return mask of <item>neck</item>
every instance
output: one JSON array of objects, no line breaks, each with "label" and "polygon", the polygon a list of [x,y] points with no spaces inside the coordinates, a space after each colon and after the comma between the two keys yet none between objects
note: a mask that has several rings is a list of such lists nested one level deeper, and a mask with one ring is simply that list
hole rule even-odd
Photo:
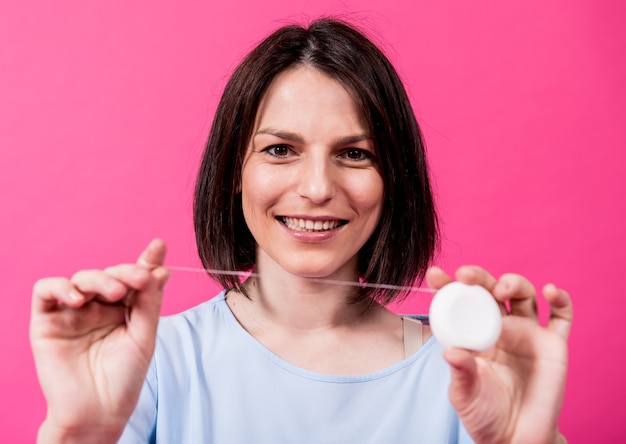
[{"label": "neck", "polygon": [[365,312],[367,308],[364,303],[354,303],[353,299],[358,289],[354,287],[345,287],[334,285],[303,282],[290,283],[285,281],[278,283],[268,279],[253,278],[247,281],[245,288],[252,303],[260,314],[273,323],[300,328],[309,329],[318,327],[333,326],[350,323]]},{"label": "neck", "polygon": [[[345,326],[362,319],[369,306],[368,301],[357,303],[353,302],[361,288],[354,286],[316,281],[314,276],[299,276],[288,272],[271,261],[262,261],[262,263],[257,262],[256,276],[248,279],[242,286],[249,299],[238,298],[240,305],[246,305],[253,311],[257,320],[262,319],[274,326],[281,326],[290,330],[314,330],[320,328],[330,328],[338,326]],[[331,275],[323,278],[337,281],[358,282],[358,275],[355,264],[344,268]]]}]

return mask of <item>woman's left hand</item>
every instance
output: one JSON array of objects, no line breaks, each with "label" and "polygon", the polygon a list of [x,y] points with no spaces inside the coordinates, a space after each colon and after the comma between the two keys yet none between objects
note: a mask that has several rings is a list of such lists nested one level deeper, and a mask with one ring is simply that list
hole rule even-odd
[{"label": "woman's left hand", "polygon": [[[565,441],[558,431],[558,418],[562,406],[568,360],[567,343],[573,315],[571,300],[567,292],[551,284],[544,286],[542,294],[550,305],[550,319],[546,327],[540,325],[537,314],[536,292],[532,284],[522,276],[508,273],[496,279],[479,266],[463,266],[456,271],[456,279],[467,284],[478,284],[490,291],[499,304],[503,315],[502,332],[497,344],[485,353],[478,353],[456,348],[446,349],[444,356],[451,367],[450,401],[470,435],[478,443],[509,443],[514,442],[551,443]],[[427,281],[432,288],[437,289],[452,281],[441,269],[431,268],[427,274]]]}]

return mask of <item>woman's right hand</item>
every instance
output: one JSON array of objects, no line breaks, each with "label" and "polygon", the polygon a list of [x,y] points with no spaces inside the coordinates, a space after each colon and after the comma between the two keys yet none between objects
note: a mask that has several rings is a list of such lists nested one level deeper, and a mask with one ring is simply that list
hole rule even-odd
[{"label": "woman's right hand", "polygon": [[[169,270],[162,266],[166,249],[163,240],[153,240],[140,257],[137,264],[122,264],[102,270],[85,270],[77,272],[70,280],[63,278],[45,278],[34,285],[30,330],[30,338],[38,376],[48,407],[46,418],[39,431],[38,442],[116,442],[123,430],[136,405],[153,354],[161,303],[162,290],[169,276]],[[126,324],[126,299],[132,299],[132,315]]]}]

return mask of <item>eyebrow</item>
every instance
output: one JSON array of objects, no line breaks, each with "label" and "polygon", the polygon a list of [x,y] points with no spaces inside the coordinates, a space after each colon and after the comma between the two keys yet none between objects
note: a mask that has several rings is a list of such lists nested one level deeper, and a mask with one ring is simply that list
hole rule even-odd
[{"label": "eyebrow", "polygon": [[300,135],[296,133],[270,128],[261,129],[256,132],[255,137],[261,134],[270,135],[282,139],[294,142],[300,143],[304,143],[304,139]]},{"label": "eyebrow", "polygon": [[[271,128],[259,129],[255,134],[255,137],[261,134],[270,135],[281,139],[298,143],[304,143],[304,139],[299,134],[287,131],[279,130]],[[359,134],[344,136],[340,137],[333,141],[334,144],[339,145],[343,145],[355,143],[367,140],[371,140],[371,135],[364,133],[363,134]]]}]

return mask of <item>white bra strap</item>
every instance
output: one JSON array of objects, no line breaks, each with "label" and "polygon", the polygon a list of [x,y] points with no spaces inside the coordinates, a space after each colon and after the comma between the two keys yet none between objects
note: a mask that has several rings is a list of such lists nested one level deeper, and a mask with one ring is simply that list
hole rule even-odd
[{"label": "white bra strap", "polygon": [[418,320],[405,317],[403,317],[403,337],[405,353],[405,358],[407,358],[416,352],[423,344],[423,335],[422,322]]}]

